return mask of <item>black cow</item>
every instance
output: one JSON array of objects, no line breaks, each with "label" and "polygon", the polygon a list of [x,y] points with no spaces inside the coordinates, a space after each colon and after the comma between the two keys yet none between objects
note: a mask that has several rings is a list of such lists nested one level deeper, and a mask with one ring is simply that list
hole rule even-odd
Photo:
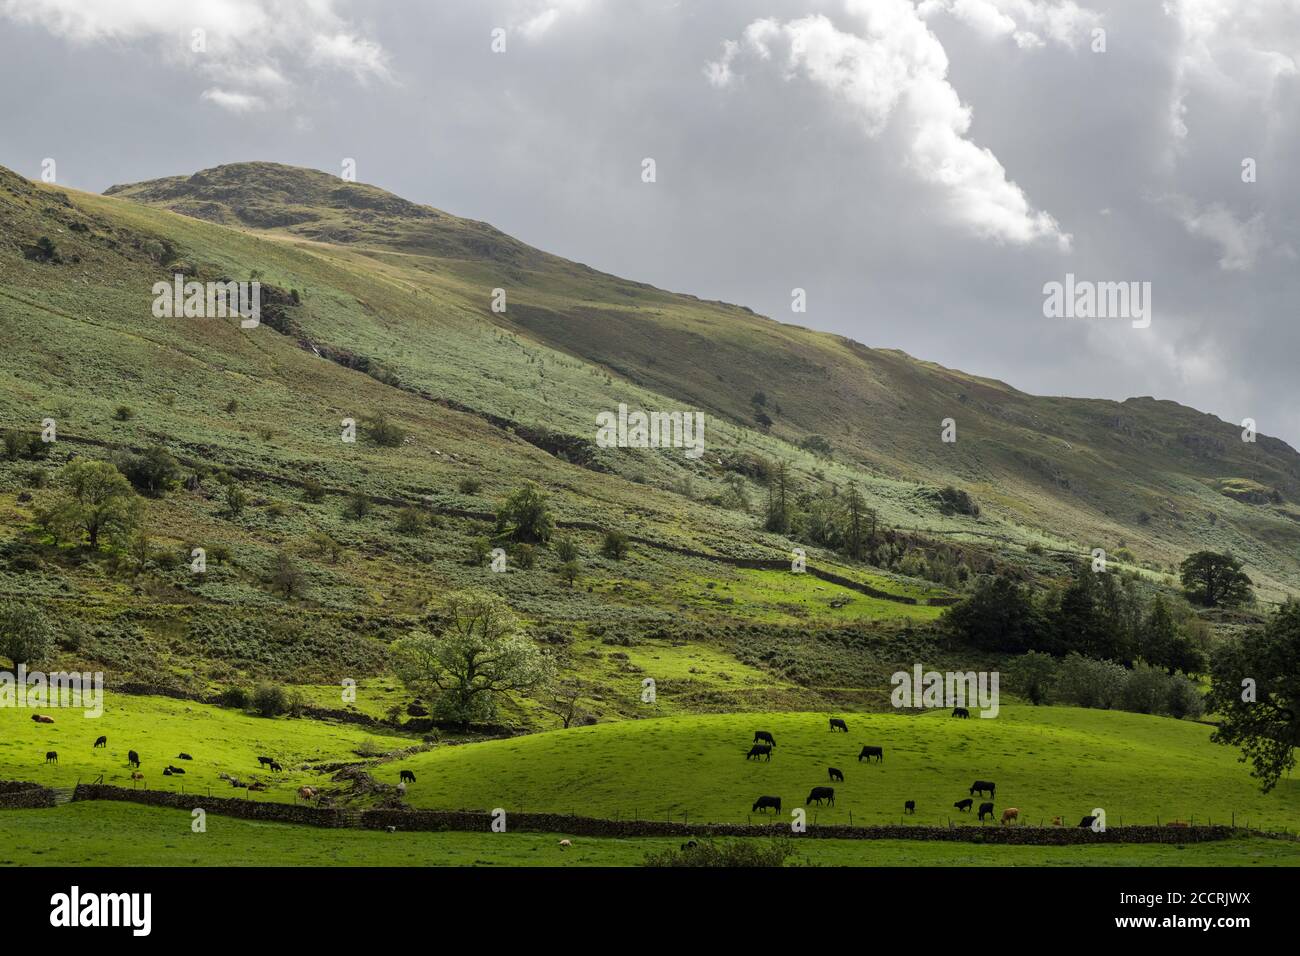
[{"label": "black cow", "polygon": [[278,772],[282,771],[282,766],[278,762],[272,761],[269,766],[272,771]]},{"label": "black cow", "polygon": [[692,839],[680,845],[680,849],[683,851],[690,849],[696,848],[698,845],[697,841]]},{"label": "black cow", "polygon": [[94,744],[94,748],[107,747],[107,740],[106,736],[101,736],[96,739]]},{"label": "black cow", "polygon": [[828,772],[829,778],[836,781],[843,782],[844,780],[843,774],[841,770],[833,767],[829,767]]},{"label": "black cow", "polygon": [[807,805],[815,802],[820,806],[823,800],[828,801],[831,806],[835,806],[834,793],[834,789],[829,787],[813,787],[805,803]]},{"label": "black cow", "polygon": [[774,747],[775,743],[773,736],[770,732],[759,730],[754,733],[753,743],[764,742]]},{"label": "black cow", "polygon": [[914,800],[906,800],[905,803],[905,813],[914,814],[916,807]]},{"label": "black cow", "polygon": [[986,790],[990,798],[995,797],[995,783],[987,781],[976,780],[969,789],[968,793],[972,795],[978,792],[982,796]]},{"label": "black cow", "polygon": [[955,803],[952,805],[960,811],[958,812],[968,812],[972,809],[973,801],[971,798],[965,798]]},{"label": "black cow", "polygon": [[52,763],[58,764],[58,755],[56,751],[50,751],[46,753],[45,761],[47,764]]},{"label": "black cow", "polygon": [[849,731],[844,720],[839,718],[829,718],[829,726],[831,731],[840,730],[846,733]]},{"label": "black cow", "polygon": [[172,771],[170,767],[168,767],[163,770],[163,775],[168,776],[172,775]]},{"label": "black cow", "polygon": [[182,752],[178,754],[178,759],[189,760],[193,760],[192,756],[187,753]]},{"label": "black cow", "polygon": [[401,770],[399,774],[399,782],[405,783],[407,782],[412,783],[416,782],[415,774],[409,770]]},{"label": "black cow", "polygon": [[128,765],[138,769],[140,766],[140,758],[136,751],[132,750],[128,750]]},{"label": "black cow", "polygon": [[864,745],[858,757],[860,763],[864,758],[869,761],[871,757],[875,757],[879,763],[883,761],[883,748],[879,746],[874,746]]},{"label": "black cow", "polygon": [[982,822],[986,814],[991,818],[994,816],[994,804],[991,802],[984,802],[980,804],[979,811],[979,820]]},{"label": "black cow", "polygon": [[967,719],[970,717],[970,713],[968,709],[964,707],[955,707],[952,712],[952,716],[960,718]]},{"label": "black cow", "polygon": [[760,796],[754,803],[751,809],[752,812],[759,812],[771,808],[777,813],[781,813],[782,802],[780,797],[768,796]]},{"label": "black cow", "polygon": [[1091,828],[1096,820],[1095,815],[1089,815],[1083,817],[1078,825],[1078,828]]},{"label": "black cow", "polygon": [[183,775],[187,772],[183,769],[169,765],[167,769],[171,774]]},{"label": "black cow", "polygon": [[268,767],[276,762],[271,758],[267,756],[258,756],[257,759],[260,766],[268,766]]},{"label": "black cow", "polygon": [[764,758],[770,762],[772,747],[769,745],[754,744],[747,754],[746,759],[755,758],[753,759]]}]

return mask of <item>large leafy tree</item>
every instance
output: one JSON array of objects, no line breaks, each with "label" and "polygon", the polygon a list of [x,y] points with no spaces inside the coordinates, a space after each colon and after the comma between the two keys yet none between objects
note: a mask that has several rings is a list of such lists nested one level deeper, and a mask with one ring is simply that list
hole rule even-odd
[{"label": "large leafy tree", "polygon": [[418,632],[398,640],[393,646],[395,670],[406,686],[434,704],[439,717],[465,725],[495,717],[497,697],[505,692],[528,690],[551,679],[552,663],[520,630],[518,619],[500,597],[484,591],[451,592],[440,610],[429,616],[427,624],[438,633]]},{"label": "large leafy tree", "polygon": [[1211,738],[1216,742],[1241,748],[1241,761],[1251,761],[1254,776],[1260,779],[1265,793],[1273,788],[1283,774],[1295,767],[1295,748],[1300,740],[1300,603],[1291,600],[1264,628],[1252,631],[1238,641],[1226,641],[1214,651],[1211,666],[1212,683],[1208,698],[1209,709],[1220,716],[1220,725]]},{"label": "large leafy tree", "polygon": [[496,528],[498,534],[504,534],[518,541],[527,542],[548,543],[556,525],[549,509],[546,493],[538,484],[530,480],[525,483],[499,506],[497,513]]},{"label": "large leafy tree", "polygon": [[948,632],[963,642],[981,649],[1020,653],[1040,647],[1044,639],[1044,622],[1028,591],[1007,577],[998,576],[981,582],[969,598],[944,612],[943,623]]},{"label": "large leafy tree", "polygon": [[144,509],[143,502],[135,493],[129,481],[111,463],[88,460],[76,460],[64,467],[60,475],[65,489],[49,511],[49,524],[62,536],[88,537],[91,549],[98,549],[102,538],[117,546],[125,546],[141,523]]},{"label": "large leafy tree", "polygon": [[1182,584],[1189,599],[1207,607],[1233,607],[1249,601],[1252,596],[1252,582],[1242,569],[1242,562],[1229,553],[1220,553],[1204,550],[1189,555],[1180,566]]},{"label": "large leafy tree", "polygon": [[32,604],[9,602],[0,606],[0,655],[9,658],[16,669],[19,665],[39,661],[49,654],[54,644],[54,632],[44,614]]}]

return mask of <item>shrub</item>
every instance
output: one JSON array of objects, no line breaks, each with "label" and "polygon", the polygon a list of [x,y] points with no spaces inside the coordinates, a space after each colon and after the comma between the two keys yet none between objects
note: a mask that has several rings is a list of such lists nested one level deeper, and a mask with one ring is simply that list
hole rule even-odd
[{"label": "shrub", "polygon": [[325,490],[322,484],[318,480],[311,478],[307,478],[303,483],[303,489],[304,497],[308,502],[318,503],[324,500],[325,496]]},{"label": "shrub", "polygon": [[460,493],[470,495],[477,494],[481,488],[481,483],[477,478],[467,477],[461,479],[458,484],[458,489]]},{"label": "shrub", "polygon": [[253,711],[263,717],[273,717],[278,716],[286,712],[288,708],[287,696],[283,688],[269,683],[260,683],[254,688],[251,698],[251,703]]},{"label": "shrub", "polygon": [[515,563],[522,569],[527,570],[533,568],[535,561],[535,551],[531,544],[524,544],[519,544],[514,550]]},{"label": "shrub", "polygon": [[560,567],[559,572],[561,577],[572,587],[574,586],[581,573],[581,566],[577,560],[571,560],[563,563]]},{"label": "shrub", "polygon": [[705,840],[686,844],[679,850],[652,851],[645,856],[643,865],[650,867],[695,867],[728,868],[783,867],[797,852],[788,837],[769,840],[748,838],[731,841]]},{"label": "shrub", "polygon": [[396,530],[400,533],[406,535],[414,535],[419,534],[425,530],[427,524],[425,515],[420,509],[413,507],[402,508],[398,514],[396,522]]},{"label": "shrub", "polygon": [[491,543],[489,539],[483,535],[472,540],[470,544],[469,563],[476,565],[482,565],[486,560],[491,550]]},{"label": "shrub", "polygon": [[248,502],[248,497],[241,487],[233,483],[227,485],[225,498],[228,511],[233,516],[237,516],[242,513]]},{"label": "shrub", "polygon": [[372,508],[370,500],[366,496],[359,494],[351,495],[344,507],[344,516],[352,520],[361,520],[369,514]]},{"label": "shrub", "polygon": [[554,530],[554,520],[550,512],[545,491],[534,481],[527,481],[499,506],[497,513],[496,531],[520,541],[547,544]]},{"label": "shrub", "polygon": [[125,422],[135,417],[135,412],[131,407],[124,405],[119,405],[114,412],[114,419]]},{"label": "shrub", "polygon": [[391,421],[382,413],[372,418],[367,420],[365,433],[370,440],[376,444],[385,447],[398,447],[405,443],[407,432]]},{"label": "shrub", "polygon": [[221,692],[219,699],[221,706],[240,709],[247,709],[250,705],[250,694],[246,688],[239,686],[230,686]]},{"label": "shrub", "polygon": [[568,562],[576,560],[579,555],[579,550],[576,542],[571,538],[566,536],[557,540],[555,544],[555,552],[558,559],[562,562]]},{"label": "shrub", "polygon": [[609,558],[616,560],[623,560],[628,554],[628,537],[624,532],[612,530],[605,532],[602,544],[602,554]]}]

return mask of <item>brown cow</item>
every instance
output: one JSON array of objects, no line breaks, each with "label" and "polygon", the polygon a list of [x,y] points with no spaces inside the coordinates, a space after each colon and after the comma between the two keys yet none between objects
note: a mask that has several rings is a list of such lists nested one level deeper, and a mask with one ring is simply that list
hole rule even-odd
[{"label": "brown cow", "polygon": [[142,781],[144,778],[143,774],[139,772],[131,772],[130,779],[137,781]]},{"label": "brown cow", "polygon": [[314,789],[308,786],[304,786],[299,789],[298,794],[302,799],[309,801],[315,798],[316,794]]},{"label": "brown cow", "polygon": [[1063,826],[1063,820],[1061,816],[1056,816],[1053,818],[1052,825],[1055,826]]},{"label": "brown cow", "polygon": [[52,724],[55,722],[53,718],[45,715],[33,714],[31,719],[36,722],[46,724]]},{"label": "brown cow", "polygon": [[1001,821],[1002,824],[1017,820],[1020,812],[1018,808],[1008,808],[1004,810]]}]

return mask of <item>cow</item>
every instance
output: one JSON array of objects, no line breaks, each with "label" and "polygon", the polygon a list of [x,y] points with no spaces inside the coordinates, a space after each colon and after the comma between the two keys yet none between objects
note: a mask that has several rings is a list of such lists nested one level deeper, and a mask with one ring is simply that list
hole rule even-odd
[{"label": "cow", "polygon": [[243,785],[247,790],[260,792],[267,790],[269,786],[265,783],[259,782],[254,782],[254,783]]},{"label": "cow", "polygon": [[814,802],[821,806],[823,800],[828,801],[831,806],[835,806],[834,795],[834,789],[829,787],[813,787],[806,801],[805,806]]},{"label": "cow", "polygon": [[182,752],[178,754],[178,759],[187,760],[193,760],[192,756],[187,753]]},{"label": "cow", "polygon": [[982,823],[986,815],[992,818],[994,814],[994,804],[991,802],[981,802],[979,809],[979,819]]},{"label": "cow", "polygon": [[399,776],[399,781],[404,783],[406,782],[415,783],[416,779],[415,774],[409,770],[401,770]]},{"label": "cow", "polygon": [[142,773],[136,772],[132,772],[129,778],[135,781],[142,781],[144,778]]},{"label": "cow", "polygon": [[94,743],[93,747],[96,748],[107,747],[107,737],[102,735],[98,737]]},{"label": "cow", "polygon": [[257,759],[259,766],[268,766],[272,765],[275,761],[271,758],[267,756],[258,756]]},{"label": "cow", "polygon": [[961,812],[968,812],[972,809],[973,801],[971,798],[966,798],[954,803],[953,806]]},{"label": "cow", "polygon": [[750,812],[761,812],[771,808],[777,813],[781,813],[782,802],[780,797],[770,796],[760,796],[754,803]]},{"label": "cow", "polygon": [[746,759],[755,758],[753,759],[764,758],[770,762],[772,746],[767,745],[754,744],[747,754]]},{"label": "cow", "polygon": [[952,712],[952,717],[967,719],[970,717],[970,713],[968,709],[964,707],[955,707]]},{"label": "cow", "polygon": [[128,750],[128,765],[138,769],[140,766],[140,759],[138,753],[133,750]]},{"label": "cow", "polygon": [[754,735],[753,740],[754,743],[765,742],[773,747],[775,746],[774,736],[769,732],[761,730],[757,730]]},{"label": "cow", "polygon": [[58,764],[58,755],[56,751],[48,751],[45,756],[45,761],[47,764],[52,763]]},{"label": "cow", "polygon": [[1018,821],[1019,812],[1019,808],[1008,808],[1002,813],[1001,824],[1005,825],[1010,822]]},{"label": "cow", "polygon": [[840,718],[829,718],[829,726],[831,731],[840,730],[846,733],[849,731],[844,720]]},{"label": "cow", "polygon": [[968,793],[973,796],[977,791],[982,797],[987,790],[989,798],[995,797],[995,783],[981,780],[976,780],[969,789]]},{"label": "cow", "polygon": [[279,772],[283,769],[281,765],[277,762],[271,761],[270,765],[270,769],[275,772]]},{"label": "cow", "polygon": [[1052,826],[1063,826],[1063,820],[1061,816],[1054,816],[1052,822]]},{"label": "cow", "polygon": [[298,790],[298,796],[304,800],[309,801],[315,799],[316,795],[315,791],[312,787],[304,786]]},{"label": "cow", "polygon": [[685,851],[688,849],[693,849],[697,847],[698,843],[693,839],[680,845],[680,850]]},{"label": "cow", "polygon": [[1083,817],[1077,827],[1078,828],[1091,828],[1096,819],[1096,817],[1092,815],[1088,815]]},{"label": "cow", "polygon": [[162,772],[163,776],[168,776],[172,775],[172,771],[170,767],[166,767]]},{"label": "cow", "polygon": [[560,848],[568,848],[572,846],[571,840],[567,839],[561,839],[558,844]]},{"label": "cow", "polygon": [[879,746],[864,745],[858,756],[859,763],[865,758],[869,761],[871,757],[875,757],[879,763],[883,761],[883,748]]},{"label": "cow", "polygon": [[31,719],[36,722],[46,724],[52,724],[55,722],[53,718],[45,715],[33,714]]},{"label": "cow", "polygon": [[179,775],[183,775],[187,772],[183,769],[169,765],[167,769],[169,771],[173,774]]},{"label": "cow", "polygon": [[407,788],[406,782],[400,782],[397,786],[397,791],[401,796],[405,796]]},{"label": "cow", "polygon": [[843,782],[844,780],[843,774],[841,770],[833,767],[828,767],[828,775],[830,780],[834,781]]},{"label": "cow", "polygon": [[905,813],[911,814],[915,814],[916,805],[914,800],[906,800],[905,803]]}]

